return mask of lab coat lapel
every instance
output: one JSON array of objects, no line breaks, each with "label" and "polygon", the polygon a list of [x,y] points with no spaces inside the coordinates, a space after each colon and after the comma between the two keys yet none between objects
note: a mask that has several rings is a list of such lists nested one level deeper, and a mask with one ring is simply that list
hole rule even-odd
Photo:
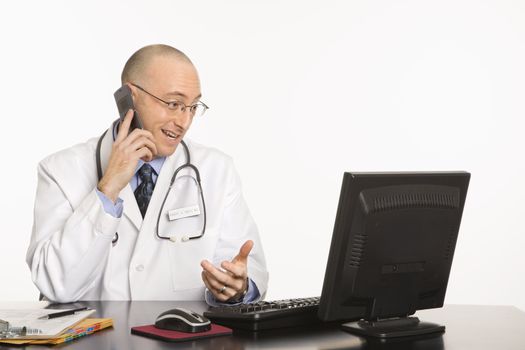
[{"label": "lab coat lapel", "polygon": [[123,212],[126,217],[134,224],[138,231],[141,229],[142,222],[143,220],[135,197],[130,184],[129,184],[121,191],[120,196],[124,203],[124,208]]},{"label": "lab coat lapel", "polygon": [[[140,230],[142,223],[142,216],[139,209],[133,192],[129,184],[120,192],[119,197],[123,200],[124,204],[123,212],[126,217],[133,223],[137,230]],[[101,149],[101,162],[103,173],[104,174],[108,164],[111,153],[113,142],[113,122],[110,127],[106,133],[102,142]]]}]

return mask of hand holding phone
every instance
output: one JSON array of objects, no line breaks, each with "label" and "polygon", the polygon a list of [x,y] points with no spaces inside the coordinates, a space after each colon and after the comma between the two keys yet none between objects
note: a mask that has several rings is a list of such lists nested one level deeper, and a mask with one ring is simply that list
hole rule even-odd
[{"label": "hand holding phone", "polygon": [[131,95],[131,90],[125,85],[115,92],[115,98],[119,111],[121,122],[119,128],[119,132],[114,141],[109,160],[102,179],[98,183],[97,188],[115,203],[121,190],[128,185],[135,172],[139,159],[149,162],[158,154],[152,133],[146,130],[142,129],[142,125],[136,111],[134,110]]}]

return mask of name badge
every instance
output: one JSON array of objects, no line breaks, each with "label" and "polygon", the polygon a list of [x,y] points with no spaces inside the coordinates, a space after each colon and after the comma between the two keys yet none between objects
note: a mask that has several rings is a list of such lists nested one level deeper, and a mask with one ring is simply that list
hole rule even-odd
[{"label": "name badge", "polygon": [[194,205],[194,206],[185,207],[176,209],[169,210],[168,213],[169,220],[171,221],[179,219],[193,216],[197,216],[201,214],[200,209],[198,205]]}]

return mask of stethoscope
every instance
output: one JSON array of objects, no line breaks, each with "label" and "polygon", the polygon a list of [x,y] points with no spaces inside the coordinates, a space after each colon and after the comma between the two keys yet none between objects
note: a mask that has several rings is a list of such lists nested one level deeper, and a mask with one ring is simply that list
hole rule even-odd
[{"label": "stethoscope", "polygon": [[[196,166],[192,164],[188,147],[186,143],[181,139],[181,145],[183,146],[186,158],[186,162],[175,170],[170,181],[169,187],[165,195],[161,205],[156,223],[156,227],[155,231],[158,238],[173,241],[171,242],[176,242],[176,237],[172,236],[173,237],[161,236],[159,233],[159,224],[166,200],[175,182],[177,176],[180,171],[185,168],[190,168],[195,172],[199,192],[202,203],[203,211],[203,226],[199,235],[184,235],[181,240],[183,241],[187,241],[200,238],[204,235],[206,227],[206,209],[201,182],[200,173]],[[108,128],[100,137],[97,143],[96,154],[96,161],[98,181],[102,180],[101,149],[102,141],[109,129]],[[112,241],[113,246],[115,246],[119,238],[118,232],[115,232],[115,235]],[[118,119],[113,125],[113,129],[119,121]]]}]

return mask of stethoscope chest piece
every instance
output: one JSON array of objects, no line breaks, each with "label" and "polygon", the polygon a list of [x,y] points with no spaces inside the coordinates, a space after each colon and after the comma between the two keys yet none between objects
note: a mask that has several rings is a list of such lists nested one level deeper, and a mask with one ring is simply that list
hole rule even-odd
[{"label": "stethoscope chest piece", "polygon": [[[195,238],[199,238],[202,236],[199,234],[191,236],[187,235],[183,235],[180,239],[180,242],[188,242],[192,239]],[[174,236],[170,236],[169,239],[171,242],[176,243],[177,241],[177,237],[175,234]]]}]

